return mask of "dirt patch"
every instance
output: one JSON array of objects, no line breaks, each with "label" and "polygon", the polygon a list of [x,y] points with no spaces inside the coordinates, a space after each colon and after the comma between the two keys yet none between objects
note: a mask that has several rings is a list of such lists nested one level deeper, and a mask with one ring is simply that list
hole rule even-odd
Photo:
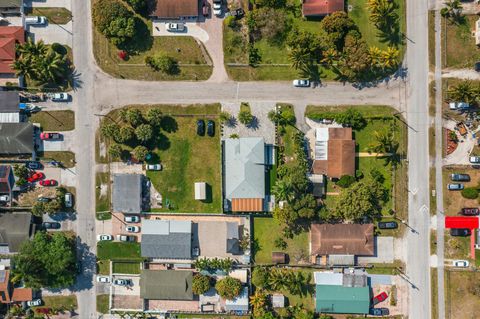
[{"label": "dirt patch", "polygon": [[54,188],[40,187],[36,187],[32,189],[32,190],[25,193],[20,194],[18,198],[18,205],[21,206],[33,206],[37,201],[38,197],[47,197],[52,198],[56,197],[56,189]]},{"label": "dirt patch", "polygon": [[453,166],[444,167],[443,176],[443,191],[445,195],[444,197],[445,215],[452,216],[458,215],[458,213],[462,208],[467,207],[477,207],[479,204],[478,199],[469,199],[463,198],[460,191],[449,191],[447,188],[447,184],[452,183],[450,178],[450,174],[455,173],[469,174],[471,178],[471,182],[460,182],[467,187],[476,187],[479,185],[480,177],[480,169],[466,168],[464,166],[458,167]]},{"label": "dirt patch", "polygon": [[480,289],[478,283],[480,280],[480,273],[464,271],[445,271],[446,281],[445,283],[447,288],[446,303],[446,319],[453,319],[460,318],[467,319],[471,319],[478,318],[478,314],[480,313]]}]

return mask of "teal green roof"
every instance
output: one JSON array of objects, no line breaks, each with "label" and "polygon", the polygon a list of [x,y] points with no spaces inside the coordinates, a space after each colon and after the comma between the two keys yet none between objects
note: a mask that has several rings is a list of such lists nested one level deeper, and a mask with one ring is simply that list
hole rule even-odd
[{"label": "teal green roof", "polygon": [[369,287],[347,287],[336,285],[316,285],[316,311],[319,313],[337,313],[360,314],[368,314],[370,305],[370,292]]}]

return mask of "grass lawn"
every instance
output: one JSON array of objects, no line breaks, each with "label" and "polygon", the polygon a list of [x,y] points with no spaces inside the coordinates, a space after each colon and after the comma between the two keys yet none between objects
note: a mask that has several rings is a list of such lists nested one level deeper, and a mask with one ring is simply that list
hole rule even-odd
[{"label": "grass lawn", "polygon": [[475,15],[470,15],[466,17],[465,22],[459,25],[455,25],[445,21],[444,18],[442,22],[443,29],[444,31],[446,26],[446,38],[444,43],[442,43],[442,50],[446,50],[446,67],[465,68],[472,68],[475,62],[480,59],[480,50],[475,43],[475,38],[471,36],[471,31],[475,29],[475,22],[479,17]]},{"label": "grass lawn", "polygon": [[462,196],[460,191],[451,191],[447,189],[447,184],[451,182],[450,174],[455,173],[462,173],[469,174],[471,178],[471,182],[460,182],[467,187],[476,187],[479,185],[480,177],[480,171],[476,169],[471,169],[460,166],[457,167],[447,166],[443,168],[443,180],[444,203],[445,215],[452,216],[457,215],[461,208],[468,207],[478,207],[478,199],[467,199]]},{"label": "grass lawn", "polygon": [[42,111],[31,115],[29,121],[32,123],[39,123],[43,131],[69,131],[75,129],[75,116],[74,112],[69,110],[63,111]]},{"label": "grass lawn", "polygon": [[120,260],[139,261],[143,260],[141,256],[140,248],[140,244],[135,242],[134,243],[118,242],[102,241],[97,244],[97,258],[100,260]]},{"label": "grass lawn", "polygon": [[450,259],[470,259],[469,255],[470,253],[470,237],[458,237],[450,236],[449,230],[445,230],[445,258]]},{"label": "grass lawn", "polygon": [[480,296],[478,293],[478,284],[480,281],[480,273],[467,271],[451,271],[445,270],[445,280],[446,294],[445,298],[446,302],[446,318],[477,318],[480,311]]},{"label": "grass lawn", "polygon": [[65,8],[61,7],[38,7],[32,8],[26,7],[25,10],[27,15],[38,16],[45,16],[47,19],[49,24],[57,24],[62,25],[67,23],[72,20],[72,13]]},{"label": "grass lawn", "polygon": [[[97,62],[101,69],[114,77],[121,78],[140,80],[160,81],[167,80],[205,80],[210,77],[213,68],[207,64],[207,60],[203,55],[201,45],[192,37],[176,36],[154,37],[149,49],[140,53],[135,55],[131,55],[127,61],[121,60],[118,56],[119,50],[102,35],[98,31],[94,30],[94,54]],[[176,59],[179,63],[180,73],[176,75],[168,75],[161,72],[154,71],[144,63],[145,57],[157,54],[162,52]],[[151,23],[148,27],[151,28]]]},{"label": "grass lawn", "polygon": [[[110,174],[106,173],[98,172],[96,175],[96,212],[105,212],[110,211]],[[102,214],[103,217],[99,219],[104,219]]]},{"label": "grass lawn", "polygon": [[437,269],[432,267],[431,269],[430,267],[431,290],[431,302],[432,318],[438,318],[438,286]]},{"label": "grass lawn", "polygon": [[63,307],[75,309],[78,307],[77,303],[77,299],[75,295],[70,295],[66,296],[48,296],[42,297],[42,299],[44,303],[41,307],[54,307],[56,308]]},{"label": "grass lawn", "polygon": [[383,184],[386,189],[390,192],[388,196],[388,201],[383,205],[382,212],[383,215],[389,216],[388,212],[392,207],[392,202],[391,200],[392,196],[391,192],[392,188],[392,173],[390,167],[384,165],[385,161],[384,159],[373,157],[357,157],[357,170],[359,170],[363,173],[365,177],[368,177],[373,169],[377,169],[384,176],[385,180]]},{"label": "grass lawn", "polygon": [[98,261],[97,262],[97,270],[98,274],[103,275],[110,275],[110,260],[100,260]]},{"label": "grass lawn", "polygon": [[286,157],[292,157],[294,154],[294,148],[295,146],[294,141],[294,137],[297,130],[296,128],[290,125],[286,125],[288,126],[285,126],[285,134],[282,138],[284,149],[285,158]]},{"label": "grass lawn", "polygon": [[129,274],[140,274],[140,263],[138,262],[114,262],[112,266],[112,273]]},{"label": "grass lawn", "polygon": [[394,263],[388,264],[378,263],[380,264],[374,264],[376,263],[371,264],[373,267],[366,270],[368,274],[382,274],[393,275],[397,274],[397,272],[396,268],[398,268],[402,267],[402,263],[399,261],[394,261]]},{"label": "grass lawn", "polygon": [[52,161],[52,160],[61,162],[65,168],[71,168],[75,166],[75,155],[73,152],[67,151],[47,151],[45,152],[41,152],[37,153],[41,161]]},{"label": "grass lawn", "polygon": [[[281,233],[283,228],[272,218],[264,217],[254,217],[254,227],[253,231],[254,235],[254,259],[256,264],[271,264],[271,255],[272,251],[282,251],[282,250],[274,247],[274,242],[276,238],[283,237]],[[292,237],[293,239],[284,238],[288,245],[287,249],[283,251],[289,254],[290,264],[295,264],[302,259],[308,258],[308,232],[306,231]]]},{"label": "grass lawn", "polygon": [[107,294],[101,294],[103,295],[98,295],[96,296],[97,300],[96,302],[97,304],[97,312],[104,314],[108,313],[109,309],[109,295]]}]

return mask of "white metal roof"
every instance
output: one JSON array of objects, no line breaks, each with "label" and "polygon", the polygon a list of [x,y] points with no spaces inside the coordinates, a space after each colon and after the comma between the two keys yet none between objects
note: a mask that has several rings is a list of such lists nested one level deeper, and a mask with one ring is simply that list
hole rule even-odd
[{"label": "white metal roof", "polygon": [[195,200],[205,200],[206,198],[206,183],[204,182],[195,182]]},{"label": "white metal roof", "polygon": [[340,287],[343,283],[343,274],[341,273],[325,272],[314,272],[314,281],[316,285],[340,285]]},{"label": "white metal roof", "polygon": [[18,112],[14,112],[16,113],[0,113],[0,123],[19,123],[20,121],[20,113]]},{"label": "white metal roof", "polygon": [[160,220],[156,220],[142,219],[142,233],[146,235],[168,235],[171,233],[191,233],[192,230],[191,221],[178,221]]}]

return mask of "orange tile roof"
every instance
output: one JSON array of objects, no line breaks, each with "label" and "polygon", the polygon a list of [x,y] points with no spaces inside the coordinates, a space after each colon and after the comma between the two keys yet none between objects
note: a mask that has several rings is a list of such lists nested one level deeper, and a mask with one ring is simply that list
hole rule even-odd
[{"label": "orange tile roof", "polygon": [[12,298],[12,302],[18,302],[29,301],[33,299],[33,293],[31,288],[14,288]]},{"label": "orange tile roof", "polygon": [[15,72],[11,66],[15,59],[16,55],[15,44],[18,43],[25,43],[25,33],[23,27],[18,27],[2,26],[0,29],[0,73],[8,73],[13,74]]},{"label": "orange tile roof", "polygon": [[4,280],[0,282],[0,302],[3,303],[10,303],[11,301],[10,283],[9,280],[9,270],[3,270],[4,274],[5,275],[0,277]]},{"label": "orange tile roof", "polygon": [[374,254],[374,228],[373,224],[311,224],[310,237],[311,255],[327,255],[340,254],[366,256],[370,256]]},{"label": "orange tile roof", "polygon": [[321,16],[328,15],[337,11],[343,11],[345,7],[344,0],[304,0],[303,2],[302,11],[304,16]]},{"label": "orange tile roof", "polygon": [[232,211],[235,212],[259,212],[263,211],[263,199],[259,198],[235,198],[231,200],[232,206]]}]

